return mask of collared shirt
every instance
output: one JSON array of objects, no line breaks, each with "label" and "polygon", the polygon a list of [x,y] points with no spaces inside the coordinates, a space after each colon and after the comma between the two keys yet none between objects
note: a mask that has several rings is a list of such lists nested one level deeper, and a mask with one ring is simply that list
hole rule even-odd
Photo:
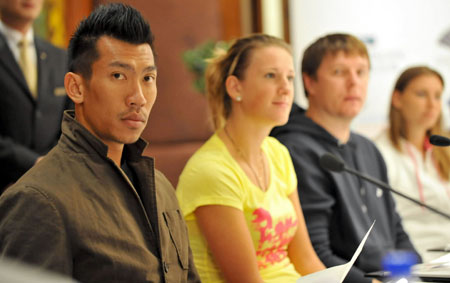
[{"label": "collared shirt", "polygon": [[[19,63],[20,54],[19,43],[24,37],[22,33],[6,25],[0,20],[0,32],[4,35],[8,45],[13,54],[15,59]],[[35,50],[34,37],[34,33],[32,28],[30,28],[25,35],[25,37],[31,48],[28,50]],[[37,66],[37,52],[31,52],[28,54],[34,65]]]}]

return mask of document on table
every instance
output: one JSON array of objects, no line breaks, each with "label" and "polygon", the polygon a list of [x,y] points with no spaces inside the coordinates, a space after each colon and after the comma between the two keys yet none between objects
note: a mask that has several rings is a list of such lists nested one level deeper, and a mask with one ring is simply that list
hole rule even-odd
[{"label": "document on table", "polygon": [[0,258],[0,282],[17,283],[77,283],[78,281],[69,277],[49,271],[44,270],[41,268],[24,263],[14,260],[4,258]]},{"label": "document on table", "polygon": [[440,282],[450,282],[450,253],[447,254],[438,258],[427,263],[417,264],[412,267],[412,274],[426,280]]},{"label": "document on table", "polygon": [[341,283],[345,278],[362,250],[365,243],[376,221],[374,221],[359,245],[352,258],[348,263],[328,268],[324,270],[307,275],[300,278],[295,283],[321,283],[325,282],[330,283]]}]

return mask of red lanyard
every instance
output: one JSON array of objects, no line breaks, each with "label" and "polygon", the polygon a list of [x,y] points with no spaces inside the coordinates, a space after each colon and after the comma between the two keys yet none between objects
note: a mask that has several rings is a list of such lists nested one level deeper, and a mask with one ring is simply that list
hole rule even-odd
[{"label": "red lanyard", "polygon": [[[418,188],[419,194],[420,199],[422,203],[425,203],[425,200],[423,190],[423,186],[419,175],[418,164],[416,159],[412,151],[408,142],[405,142],[406,148],[410,157],[412,160],[414,165],[415,171],[416,180]],[[424,207],[421,208],[424,209]]]},{"label": "red lanyard", "polygon": [[[418,163],[412,151],[410,144],[407,142],[405,142],[406,148],[410,157],[412,160],[414,165],[415,171],[416,180],[418,188],[419,194],[420,199],[422,203],[425,203],[425,199],[423,190],[423,186],[420,178],[419,169]],[[448,184],[447,186],[447,181],[443,179],[439,173],[439,167],[438,167],[435,159],[431,156],[433,164],[437,172],[438,177],[441,182],[444,186],[446,190],[446,192],[450,199],[450,192]],[[424,143],[424,148],[426,152],[430,149],[431,145]],[[421,208],[424,209],[424,207]]]}]

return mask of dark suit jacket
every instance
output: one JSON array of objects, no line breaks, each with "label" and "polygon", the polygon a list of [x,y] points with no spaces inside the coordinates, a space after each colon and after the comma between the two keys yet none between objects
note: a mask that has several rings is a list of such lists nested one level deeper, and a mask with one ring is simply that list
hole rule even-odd
[{"label": "dark suit jacket", "polygon": [[33,99],[22,72],[10,49],[4,36],[0,32],[0,194],[5,186],[15,181],[32,166],[38,157],[47,153],[56,143],[60,134],[60,126],[64,109],[68,108],[70,103],[64,89],[64,76],[67,70],[67,59],[66,52],[36,37],[35,42],[37,55],[38,75],[38,100]]}]

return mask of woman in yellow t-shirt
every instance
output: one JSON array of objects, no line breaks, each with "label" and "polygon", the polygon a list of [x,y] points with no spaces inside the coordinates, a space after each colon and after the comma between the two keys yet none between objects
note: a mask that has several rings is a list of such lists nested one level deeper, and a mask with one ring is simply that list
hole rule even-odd
[{"label": "woman in yellow t-shirt", "polygon": [[299,202],[295,172],[287,149],[273,138],[268,136],[272,128],[287,122],[293,99],[293,88],[294,70],[290,46],[280,39],[266,35],[256,34],[236,40],[227,53],[218,56],[210,62],[206,74],[207,94],[216,132],[192,157],[181,174],[177,190],[177,195],[187,223],[195,263],[203,282],[295,282],[300,276],[324,269],[311,244]]}]

